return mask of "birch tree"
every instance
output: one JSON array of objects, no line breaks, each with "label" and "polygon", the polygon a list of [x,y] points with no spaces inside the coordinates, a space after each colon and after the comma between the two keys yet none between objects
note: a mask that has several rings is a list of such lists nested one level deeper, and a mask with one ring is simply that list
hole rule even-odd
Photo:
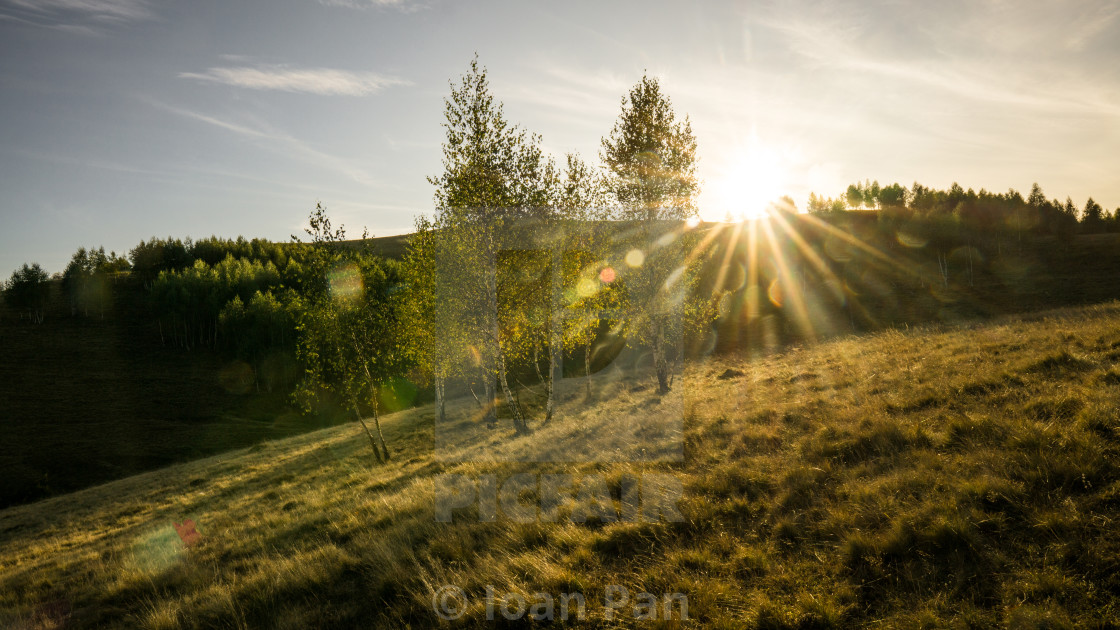
[{"label": "birch tree", "polygon": [[[318,288],[308,292],[307,307],[300,318],[297,357],[304,367],[304,379],[297,388],[296,399],[308,411],[323,397],[331,394],[350,408],[368,440],[377,462],[384,463],[391,458],[380,424],[380,409],[383,386],[404,374],[410,359],[404,345],[407,341],[401,329],[401,274],[398,264],[375,257],[368,251],[340,246],[346,235],[343,227],[334,228],[321,204],[311,214],[308,234],[313,238],[305,267],[321,275],[323,281],[312,284]],[[364,408],[370,408],[374,427],[372,431],[363,416]]]},{"label": "birch tree", "polygon": [[430,224],[433,237],[431,255],[437,285],[434,289],[434,315],[440,330],[439,318],[454,318],[456,328],[475,344],[477,369],[483,382],[485,414],[488,422],[495,422],[493,402],[499,389],[519,434],[528,431],[528,423],[509,383],[509,354],[522,346],[516,336],[523,329],[509,324],[515,313],[500,312],[498,260],[502,252],[517,251],[517,234],[533,221],[540,225],[554,218],[552,207],[559,177],[554,162],[541,152],[541,138],[507,122],[501,105],[491,94],[486,68],[480,67],[476,58],[445,101],[444,116],[443,173],[428,179],[435,187],[436,212]]},{"label": "birch tree", "polygon": [[683,334],[687,312],[694,309],[689,303],[697,272],[690,256],[697,241],[688,232],[686,222],[697,218],[695,198],[699,191],[699,182],[695,174],[697,144],[687,116],[682,123],[677,121],[669,98],[663,94],[658,80],[645,76],[622,99],[620,116],[610,134],[602,140],[601,158],[606,168],[606,184],[616,206],[615,217],[624,223],[622,240],[627,264],[622,279],[627,295],[627,317],[628,341],[631,345],[648,347],[652,352],[658,392],[665,395],[671,387],[669,346]]}]

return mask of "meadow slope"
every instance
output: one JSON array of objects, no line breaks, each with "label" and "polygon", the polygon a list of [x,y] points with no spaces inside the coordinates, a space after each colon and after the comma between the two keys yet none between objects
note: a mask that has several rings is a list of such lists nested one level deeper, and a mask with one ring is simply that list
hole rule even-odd
[{"label": "meadow slope", "polygon": [[[671,400],[659,400],[648,383],[618,383],[590,406],[571,396],[563,423],[515,438],[506,423],[476,437],[515,451],[547,448],[563,432],[581,431],[593,443],[630,419],[678,404],[683,416],[683,461],[663,463],[491,464],[445,462],[433,456],[434,430],[430,406],[401,412],[382,419],[395,460],[378,468],[355,424],[340,426],[174,466],[0,512],[0,627],[361,627],[490,627],[483,596],[488,585],[500,593],[587,593],[587,617],[567,625],[584,627],[1117,627],[1120,616],[1120,303],[956,326],[937,326],[841,338],[762,356],[718,357],[689,365]],[[683,480],[682,522],[604,523],[479,522],[477,510],[464,510],[452,524],[435,522],[432,478],[439,473],[508,473],[564,470],[603,475],[616,496],[626,473],[668,473]],[[685,593],[690,617],[653,623],[607,617],[600,596],[612,583],[636,591]],[[469,604],[458,622],[441,622],[432,609],[432,595],[446,583],[463,588]],[[173,525],[189,517],[197,523],[199,542],[185,548]],[[451,413],[468,425],[472,402],[459,401]]]}]

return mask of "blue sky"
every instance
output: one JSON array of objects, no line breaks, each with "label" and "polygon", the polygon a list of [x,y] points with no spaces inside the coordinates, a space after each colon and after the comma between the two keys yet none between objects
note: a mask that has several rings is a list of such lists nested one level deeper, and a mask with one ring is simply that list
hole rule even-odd
[{"label": "blue sky", "polygon": [[702,214],[716,219],[785,193],[803,207],[810,190],[832,196],[858,178],[901,183],[1027,191],[1038,180],[1049,197],[1071,197],[1080,208],[1090,195],[1110,210],[1120,205],[1120,3],[957,0],[933,3],[809,1],[662,3],[303,0],[162,2],[158,0],[0,0],[0,276],[29,260],[59,272],[77,246],[101,246],[121,252],[147,236],[257,236],[281,241],[298,232],[318,200],[356,236],[365,225],[377,236],[410,231],[415,215],[432,210],[432,188],[424,178],[439,172],[442,100],[476,51],[510,120],[543,135],[545,148],[559,159],[570,150],[597,164],[600,138],[611,130],[623,94],[647,71],[661,79],[679,114],[690,114],[699,143]]}]

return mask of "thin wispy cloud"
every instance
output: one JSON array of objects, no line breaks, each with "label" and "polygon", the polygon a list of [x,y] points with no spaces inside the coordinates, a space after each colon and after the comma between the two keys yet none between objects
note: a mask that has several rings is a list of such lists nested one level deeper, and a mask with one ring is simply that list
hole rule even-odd
[{"label": "thin wispy cloud", "polygon": [[160,108],[175,114],[234,132],[240,135],[256,138],[276,138],[265,132],[241,125],[196,112],[161,103],[152,100],[152,104]]},{"label": "thin wispy cloud", "polygon": [[150,99],[144,99],[152,105],[162,110],[232,132],[238,135],[256,140],[264,147],[281,155],[298,158],[306,163],[336,171],[358,183],[368,186],[384,186],[385,182],[379,181],[363,170],[354,166],[354,161],[325,153],[286,133],[272,128],[264,124],[251,125],[225,120],[212,116]]},{"label": "thin wispy cloud", "polygon": [[0,0],[0,11],[4,12],[5,17],[37,26],[70,30],[89,33],[97,32],[99,26],[121,25],[151,19],[154,15],[147,0]]},{"label": "thin wispy cloud", "polygon": [[[290,200],[295,194],[310,199],[322,194],[322,190],[314,185],[294,180],[260,176],[202,165],[178,164],[162,169],[145,168],[99,158],[89,158],[51,153],[28,152],[0,146],[0,152],[15,154],[27,158],[53,163],[101,170],[128,175],[142,176],[147,182],[156,182],[179,186],[199,187],[223,191],[264,195]],[[152,102],[165,110],[250,137],[279,140],[299,143],[290,137],[275,136],[194,112]],[[342,204],[347,207],[369,211],[386,210],[397,212],[410,212],[415,209],[406,206],[371,203],[339,195],[336,190],[331,196],[332,205]],[[316,152],[308,155],[317,159],[324,154]],[[247,182],[249,186],[223,181]]]},{"label": "thin wispy cloud", "polygon": [[0,13],[0,23],[5,22],[13,22],[39,28],[46,28],[76,33],[91,36],[100,34],[100,30],[90,26],[78,24],[52,23],[25,18],[3,13]]},{"label": "thin wispy cloud", "polygon": [[[989,36],[961,25],[950,28],[933,22],[918,20],[925,25],[911,34],[904,31],[888,36],[868,31],[866,24],[831,9],[827,10],[808,10],[756,18],[755,23],[780,34],[786,46],[812,68],[825,68],[845,73],[854,81],[864,81],[870,89],[881,90],[898,81],[920,85],[937,92],[971,100],[1057,113],[1120,115],[1120,111],[1109,94],[1091,80],[1079,81],[1068,73],[1040,82],[1037,77],[1048,69],[1044,60],[1033,64],[1029,73],[1025,73],[1020,58],[1031,47],[1026,44],[1043,35],[1030,30],[1025,25]],[[1077,42],[1083,42],[1099,34],[1099,30],[1078,27],[1070,30],[1078,33]],[[914,46],[903,48],[901,41],[926,41],[928,47]],[[1106,12],[1101,19],[1115,12]]]},{"label": "thin wispy cloud", "polygon": [[259,66],[213,67],[203,72],[182,72],[178,76],[183,78],[232,86],[247,89],[284,91],[324,95],[362,96],[378,92],[388,87],[400,85],[409,85],[408,81],[371,72],[357,72],[327,68],[298,68],[281,65],[263,65]]},{"label": "thin wispy cloud", "polygon": [[[984,43],[999,51],[1027,57],[1034,61],[1047,59],[1065,53],[1079,53],[1096,42],[1106,45],[1116,36],[1120,14],[1120,5],[1111,0],[1066,0],[1060,3],[1023,1],[1011,3],[992,2],[968,4],[969,12],[958,12],[966,17],[951,31],[945,29],[945,34],[959,40],[967,38]],[[950,11],[950,16],[959,13]]]},{"label": "thin wispy cloud", "polygon": [[534,71],[531,79],[518,81],[510,85],[501,85],[496,81],[496,89],[500,89],[504,100],[521,103],[572,116],[574,121],[582,120],[592,122],[588,117],[606,112],[611,114],[617,109],[620,97],[625,95],[633,82],[615,73],[579,67],[571,67],[550,62],[530,65]]},{"label": "thin wispy cloud", "polygon": [[318,0],[319,4],[330,7],[338,7],[357,10],[380,9],[386,9],[409,13],[425,8],[426,5],[415,0]]}]

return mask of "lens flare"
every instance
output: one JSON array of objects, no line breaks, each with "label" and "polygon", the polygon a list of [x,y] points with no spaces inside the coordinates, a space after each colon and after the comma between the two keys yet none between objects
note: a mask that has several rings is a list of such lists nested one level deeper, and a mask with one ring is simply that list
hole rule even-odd
[{"label": "lens flare", "polygon": [[581,298],[586,298],[595,294],[599,288],[598,284],[591,279],[586,277],[580,279],[577,284],[577,292]]},{"label": "lens flare", "polygon": [[927,244],[928,240],[920,236],[901,231],[897,233],[897,241],[904,246],[911,248],[922,248]]},{"label": "lens flare", "polygon": [[767,291],[768,298],[775,306],[782,307],[783,303],[781,287],[777,278],[771,281],[771,282]]},{"label": "lens flare", "polygon": [[352,263],[348,263],[335,268],[327,274],[330,295],[334,299],[340,301],[347,301],[359,297],[363,290],[363,282],[357,266]]}]

